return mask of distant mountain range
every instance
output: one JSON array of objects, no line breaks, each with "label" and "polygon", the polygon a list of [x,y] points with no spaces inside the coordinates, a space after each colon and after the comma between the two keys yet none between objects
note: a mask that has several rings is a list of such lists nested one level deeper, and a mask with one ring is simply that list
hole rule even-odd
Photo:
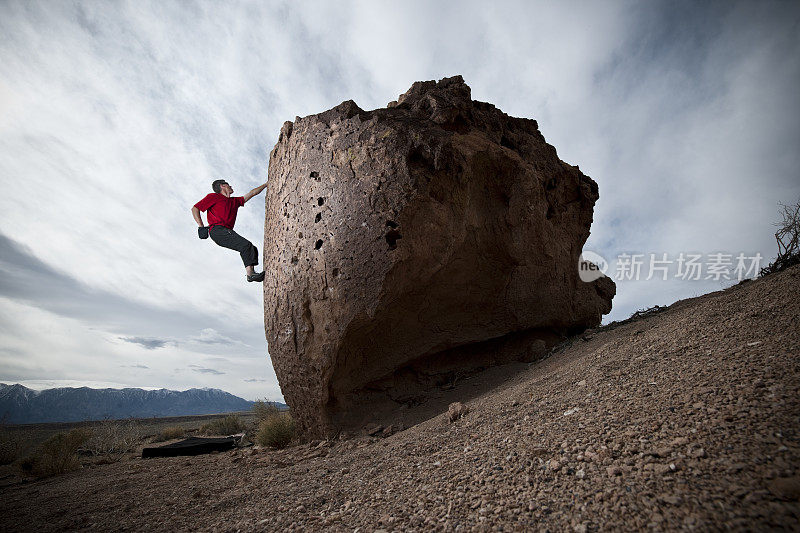
[{"label": "distant mountain range", "polygon": [[116,389],[68,388],[58,388],[36,391],[18,384],[10,385],[0,383],[0,422],[13,424],[53,422],[71,422],[92,420],[159,417],[224,413],[251,410],[253,403],[218,389],[193,389],[178,391],[164,389],[150,390],[135,388]]}]

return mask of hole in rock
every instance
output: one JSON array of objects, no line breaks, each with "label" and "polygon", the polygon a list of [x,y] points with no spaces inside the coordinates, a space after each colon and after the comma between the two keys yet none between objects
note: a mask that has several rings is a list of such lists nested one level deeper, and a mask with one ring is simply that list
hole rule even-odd
[{"label": "hole in rock", "polygon": [[314,171],[313,170],[310,174],[310,177],[318,181],[320,181],[320,177],[318,172]]},{"label": "hole in rock", "polygon": [[320,249],[323,243],[324,242],[320,239],[316,241],[315,245],[315,249]]},{"label": "hole in rock", "polygon": [[321,206],[323,205],[325,201],[323,197],[319,197],[317,201],[318,205]]},{"label": "hole in rock", "polygon": [[416,147],[410,151],[407,157],[407,161],[409,166],[415,169],[423,169],[429,167],[430,163],[429,158],[420,148]]},{"label": "hole in rock", "polygon": [[551,190],[555,189],[556,185],[556,179],[557,178],[553,177],[547,181],[546,186],[546,190]]},{"label": "hole in rock", "polygon": [[395,229],[391,229],[386,235],[386,240],[389,246],[390,250],[396,249],[398,239],[402,238],[401,234]]},{"label": "hole in rock", "polygon": [[315,217],[315,223],[319,222],[321,219],[321,213],[317,213]]},{"label": "hole in rock", "polygon": [[293,256],[291,259],[291,264],[297,264],[299,260],[298,259],[296,256]]},{"label": "hole in rock", "polygon": [[298,238],[302,238],[301,239],[303,238],[303,233],[301,232],[298,233]]},{"label": "hole in rock", "polygon": [[333,277],[337,277],[339,274],[339,270],[338,268],[334,268],[332,271],[332,273]]},{"label": "hole in rock", "polygon": [[515,145],[510,139],[505,136],[503,136],[500,142],[501,146],[514,150],[516,150],[516,146]]},{"label": "hole in rock", "polygon": [[395,222],[391,220],[387,220],[386,222],[386,226],[395,229],[398,227],[398,224]]},{"label": "hole in rock", "polygon": [[546,215],[546,219],[550,219],[554,216],[555,212],[555,211],[552,206],[548,206],[548,209]]}]

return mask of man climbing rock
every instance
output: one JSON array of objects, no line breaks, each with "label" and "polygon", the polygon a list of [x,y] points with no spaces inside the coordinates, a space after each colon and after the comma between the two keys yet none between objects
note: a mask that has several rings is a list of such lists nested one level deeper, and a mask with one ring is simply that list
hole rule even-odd
[{"label": "man climbing rock", "polygon": [[[201,239],[211,238],[217,245],[234,250],[239,252],[246,269],[246,278],[248,282],[262,282],[265,276],[265,272],[256,273],[254,268],[259,262],[257,248],[249,241],[238,234],[233,229],[237,214],[238,208],[242,206],[251,198],[262,192],[266,186],[266,183],[255,188],[242,197],[232,197],[233,189],[225,180],[215,180],[212,184],[213,191],[191,208],[192,214],[199,227],[198,234]],[[208,226],[204,227],[200,212],[207,211]]]}]

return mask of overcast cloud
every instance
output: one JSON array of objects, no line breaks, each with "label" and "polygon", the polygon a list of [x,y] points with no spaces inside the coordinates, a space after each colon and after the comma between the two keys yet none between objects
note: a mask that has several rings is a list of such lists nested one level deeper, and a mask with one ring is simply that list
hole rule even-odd
[{"label": "overcast cloud", "polygon": [[[166,388],[217,387],[247,398],[281,399],[264,338],[260,286],[245,283],[239,256],[197,239],[189,208],[207,193],[212,179],[226,178],[240,195],[265,181],[269,154],[283,122],[354,99],[364,110],[384,106],[417,81],[462,74],[476,99],[491,102],[510,115],[537,119],[543,134],[563,158],[597,181],[601,191],[587,248],[613,261],[620,253],[742,253],[773,258],[777,202],[800,199],[800,131],[796,93],[800,82],[800,5],[796,2],[172,2],[25,2],[0,2],[0,178],[5,194],[0,197],[0,381],[100,383]],[[670,280],[620,281],[610,320],[625,318],[638,308],[667,303],[731,285],[730,280],[676,280],[670,271]],[[240,209],[236,229],[262,249],[263,195]]]}]

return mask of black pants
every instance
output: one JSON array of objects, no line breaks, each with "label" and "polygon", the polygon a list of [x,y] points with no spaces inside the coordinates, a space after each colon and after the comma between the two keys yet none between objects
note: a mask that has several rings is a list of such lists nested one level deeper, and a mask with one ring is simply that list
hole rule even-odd
[{"label": "black pants", "polygon": [[210,237],[217,245],[234,250],[239,252],[245,267],[258,265],[258,249],[249,241],[230,229],[223,226],[215,225],[210,228],[209,233]]}]

